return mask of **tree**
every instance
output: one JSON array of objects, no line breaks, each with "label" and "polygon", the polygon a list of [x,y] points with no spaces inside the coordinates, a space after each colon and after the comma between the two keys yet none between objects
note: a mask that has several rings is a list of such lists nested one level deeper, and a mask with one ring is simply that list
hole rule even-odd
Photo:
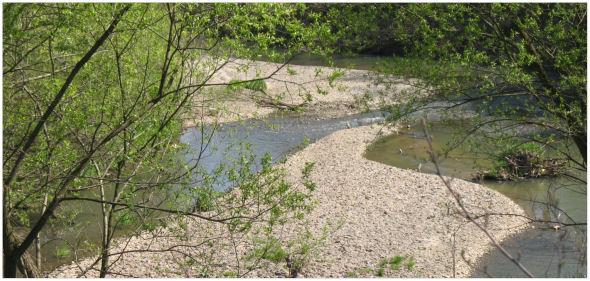
[{"label": "tree", "polygon": [[[172,4],[8,4],[3,6],[4,18],[4,85],[4,177],[3,196],[4,277],[15,277],[18,269],[27,277],[38,276],[38,271],[28,251],[50,221],[65,221],[60,212],[77,202],[100,205],[101,214],[95,218],[101,225],[102,236],[99,257],[101,278],[108,274],[111,241],[123,223],[132,224],[139,232],[140,226],[155,227],[141,220],[153,217],[154,213],[171,214],[236,225],[248,224],[262,215],[249,213],[238,203],[253,201],[268,208],[259,208],[263,213],[289,214],[305,207],[304,194],[290,189],[270,167],[258,178],[243,172],[238,179],[246,177],[253,183],[242,187],[232,199],[220,198],[231,207],[220,214],[204,215],[185,204],[170,205],[170,198],[187,197],[185,202],[197,201],[203,193],[185,194],[180,188],[170,194],[170,190],[178,186],[197,187],[199,183],[190,182],[190,176],[198,167],[179,167],[172,156],[183,148],[175,145],[182,130],[182,116],[191,112],[192,98],[214,84],[209,82],[212,76],[233,57],[254,58],[264,54],[276,61],[282,61],[303,50],[323,50],[319,36],[326,30],[319,21],[303,24],[295,18],[304,5]],[[286,29],[292,36],[287,40],[277,34],[281,28]],[[253,198],[243,188],[256,189],[261,196]],[[277,178],[270,182],[263,181],[266,177]]]},{"label": "tree", "polygon": [[395,15],[400,5],[381,3],[332,4],[309,4],[309,10],[318,12],[328,24],[334,36],[333,44],[335,45],[335,52],[343,54],[372,54],[381,55],[402,54],[403,51],[402,46],[395,36],[394,30],[391,28],[396,20]]},{"label": "tree", "polygon": [[[466,135],[487,136],[482,127],[494,126],[493,135],[505,145],[521,146],[527,143],[535,143],[558,150],[577,170],[585,172],[587,159],[586,146],[587,137],[586,126],[586,6],[582,4],[498,4],[405,4],[397,11],[394,30],[397,38],[413,58],[396,59],[384,69],[386,73],[418,78],[412,82],[418,88],[429,93],[415,98],[410,106],[397,112],[408,112],[423,108],[433,101],[446,101],[450,104],[444,107],[451,109],[467,104],[473,105],[477,114],[472,128]],[[579,152],[573,154],[568,149],[558,148],[559,138],[570,139]],[[536,134],[516,134],[514,130],[523,126],[536,128]]]}]

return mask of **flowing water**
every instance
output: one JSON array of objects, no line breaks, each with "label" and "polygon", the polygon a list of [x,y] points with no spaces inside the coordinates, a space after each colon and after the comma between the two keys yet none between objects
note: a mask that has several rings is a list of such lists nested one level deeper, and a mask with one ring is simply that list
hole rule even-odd
[{"label": "flowing water", "polygon": [[[537,277],[586,277],[586,226],[564,227],[557,231],[552,228],[553,225],[540,225],[536,228],[515,236],[502,243],[514,256],[520,257],[520,261]],[[485,181],[483,185],[498,191],[512,199],[526,211],[529,216],[547,220],[556,220],[556,215],[547,209],[548,194],[552,194],[557,201],[557,205],[562,211],[557,212],[561,221],[586,223],[586,184],[573,184],[563,178],[548,178],[506,182]],[[379,140],[370,147],[365,155],[368,159],[394,166],[429,173],[434,173],[435,166],[428,161],[427,144],[421,126],[405,129],[401,134],[386,137]],[[460,148],[450,152],[446,158],[441,159],[440,166],[443,174],[465,179],[472,179],[475,173],[474,167],[490,165],[491,161],[482,157],[476,157],[465,149]],[[494,250],[483,258],[477,267],[474,277],[526,277],[514,264],[503,256],[499,250]],[[435,151],[439,151],[453,138],[453,133],[463,128],[460,124],[448,125],[433,123],[430,129]],[[478,148],[485,150],[485,146]]]},{"label": "flowing water", "polygon": [[[380,112],[372,112],[325,120],[294,116],[275,116],[263,121],[259,120],[226,123],[218,127],[190,128],[182,136],[180,141],[188,146],[187,152],[182,156],[187,164],[199,164],[204,172],[211,172],[221,164],[229,164],[243,153],[245,148],[253,154],[257,164],[265,153],[269,153],[275,163],[279,161],[305,145],[338,130],[380,122],[384,120],[384,114]],[[525,264],[530,267],[539,276],[567,276],[586,275],[586,268],[578,265],[579,249],[577,238],[581,237],[585,238],[585,227],[581,235],[567,227],[567,231],[539,230],[530,230],[503,243],[512,251],[519,251]],[[426,162],[425,145],[419,131],[411,129],[401,135],[379,140],[367,153],[367,158],[402,168],[417,169],[420,164],[421,171],[426,172],[432,171],[432,167]],[[559,180],[533,180],[511,183],[499,183],[485,182],[486,186],[496,189],[516,201],[531,214],[539,216],[547,216],[546,208],[540,203],[531,204],[530,199],[542,202],[546,197],[547,190],[559,184]],[[582,187],[574,186],[570,190],[562,188],[555,191],[560,207],[575,220],[586,222],[586,196],[570,191]],[[491,276],[498,277],[521,276],[516,268],[496,251],[486,255],[475,277],[487,277],[481,270],[485,268]],[[470,177],[473,159],[456,154],[442,163],[444,173],[463,178]],[[72,241],[97,241],[101,238],[97,227],[88,226],[95,231],[76,232],[67,230],[75,226],[59,226],[51,229],[60,231],[49,235]],[[372,70],[382,58],[374,57],[335,58],[335,66]],[[48,269],[70,261],[72,258],[61,258],[56,255],[57,243],[49,242],[44,250],[44,257]],[[94,220],[99,208],[80,205],[74,208],[82,211],[76,221],[87,225]],[[326,65],[325,61],[316,57],[300,56],[291,63],[305,65]],[[232,184],[223,177],[213,185],[217,191],[226,191]],[[435,144],[440,145],[445,137],[446,128],[434,128],[433,132],[436,136]],[[471,117],[475,114],[471,108],[457,108],[461,112]],[[429,119],[437,119],[437,114],[429,110]],[[81,233],[85,237],[75,237],[75,233]],[[252,168],[255,172],[261,166],[256,166]],[[400,147],[403,151],[402,155],[398,153]],[[197,183],[200,176],[194,176]]]},{"label": "flowing water", "polygon": [[[203,169],[210,173],[222,164],[232,166],[232,159],[237,159],[243,152],[243,145],[250,147],[248,152],[254,155],[257,166],[253,167],[255,172],[260,166],[260,160],[267,152],[272,158],[274,163],[281,160],[286,156],[308,143],[313,142],[329,134],[338,130],[366,125],[384,121],[384,113],[378,112],[356,114],[334,119],[319,120],[301,117],[283,118],[269,118],[265,120],[249,120],[242,122],[233,122],[224,124],[218,128],[207,127],[203,129],[191,128],[181,137],[181,142],[189,145],[189,150],[185,155],[187,162],[194,165],[197,160]],[[224,191],[231,187],[227,179],[223,178],[213,186],[216,191]],[[203,151],[202,143],[206,143],[207,148]]]}]

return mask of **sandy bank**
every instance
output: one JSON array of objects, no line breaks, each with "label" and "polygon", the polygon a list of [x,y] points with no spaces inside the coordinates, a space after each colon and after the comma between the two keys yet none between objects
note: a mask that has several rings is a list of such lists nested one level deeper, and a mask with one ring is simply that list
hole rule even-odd
[{"label": "sandy bank", "polygon": [[[332,226],[326,239],[311,254],[301,273],[304,277],[374,276],[378,271],[380,259],[398,256],[411,257],[416,263],[410,271],[405,263],[397,270],[386,269],[382,275],[393,277],[449,277],[453,275],[453,259],[457,277],[467,277],[472,272],[462,256],[472,264],[491,247],[483,233],[456,213],[454,201],[436,176],[391,167],[362,158],[366,147],[375,137],[378,127],[365,126],[336,132],[322,139],[290,157],[283,165],[287,170],[291,181],[297,184],[301,169],[306,162],[316,162],[312,177],[318,186],[313,198],[319,204],[306,218],[305,226],[318,237],[326,226]],[[249,237],[229,241],[226,226],[189,219],[186,229],[169,228],[119,241],[116,251],[125,248],[134,252],[118,256],[118,261],[109,276],[166,277],[222,276],[230,272],[235,273],[239,267],[234,257],[247,252]],[[522,209],[506,197],[483,186],[460,180],[453,180],[453,186],[463,199],[469,210],[476,214],[490,212],[524,214]],[[497,240],[501,240],[523,228],[525,221],[517,217],[492,216],[481,220]],[[244,276],[286,276],[285,264],[261,263],[259,268],[247,272]],[[301,223],[289,223],[283,229],[279,237],[289,240],[304,227]],[[50,276],[75,276],[81,271],[77,264],[59,267]],[[86,259],[79,264],[82,268],[87,267],[94,259]],[[203,246],[212,238],[215,246]],[[196,266],[200,262],[208,264],[207,268]],[[89,271],[87,276],[96,276],[96,271]],[[186,252],[191,254],[191,260],[186,258]],[[172,252],[166,251],[179,244]]]}]

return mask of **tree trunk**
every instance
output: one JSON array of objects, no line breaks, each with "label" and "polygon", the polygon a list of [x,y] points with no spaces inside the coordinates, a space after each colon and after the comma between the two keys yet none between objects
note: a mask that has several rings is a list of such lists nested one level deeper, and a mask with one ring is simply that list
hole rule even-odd
[{"label": "tree trunk", "polygon": [[[108,271],[109,253],[110,255],[109,247],[110,249],[110,239],[107,238],[103,245],[103,248],[101,252],[101,266],[99,276],[99,278],[105,278]],[[108,236],[110,232],[107,232],[105,236]]]},{"label": "tree trunk", "polygon": [[[76,64],[66,79],[59,91],[53,99],[33,130],[28,136],[22,147],[19,148],[20,152],[11,168],[5,167],[4,168],[11,171],[5,175],[3,189],[4,193],[3,198],[4,202],[3,211],[4,220],[3,229],[3,237],[4,277],[16,277],[16,273],[17,267],[30,277],[38,276],[34,263],[27,251],[34,241],[38,234],[46,224],[49,218],[60,202],[60,197],[65,191],[68,185],[83,169],[96,151],[93,151],[83,159],[70,175],[66,178],[52,200],[47,206],[46,210],[32,227],[28,234],[21,242],[14,234],[9,222],[7,222],[10,218],[7,213],[8,196],[12,182],[16,176],[18,170],[27,153],[32,146],[41,130],[41,129],[62,100],[72,82],[79,72],[90,59],[98,50],[112,33],[124,14],[130,9],[131,3],[121,9],[114,17],[110,25],[96,41],[90,49]],[[105,138],[103,142],[107,142],[119,133],[114,131]]]},{"label": "tree trunk", "polygon": [[35,261],[30,253],[25,253],[21,258],[17,265],[20,271],[25,277],[30,278],[39,278],[40,276],[38,269],[35,264]]},{"label": "tree trunk", "polygon": [[587,162],[587,135],[585,131],[584,133],[580,133],[575,135],[572,137],[579,151],[583,158],[583,163],[586,164]]},{"label": "tree trunk", "polygon": [[[110,213],[107,205],[103,202],[102,207],[103,226],[102,237],[101,264],[99,276],[101,278],[105,278],[108,270],[109,253],[110,241]],[[104,186],[101,178],[100,183],[101,200],[106,200],[105,195]],[[98,173],[98,166],[96,166],[97,171]]]},{"label": "tree trunk", "polygon": [[[35,243],[36,255],[36,267],[40,270],[42,266],[42,260],[40,232],[37,236]],[[41,213],[45,212],[46,210],[48,199],[48,194],[46,193],[44,197],[44,201],[43,206]]]},{"label": "tree trunk", "polygon": [[38,234],[35,242],[36,262],[36,266],[37,268],[41,268],[42,264],[41,244],[40,238],[40,234]]},{"label": "tree trunk", "polygon": [[3,253],[4,265],[3,278],[17,278],[17,268],[26,278],[38,278],[39,274],[38,269],[35,265],[34,259],[32,257],[28,252],[23,253],[20,257],[15,254],[13,250],[20,244],[20,240],[19,240],[11,226],[5,223],[3,247],[4,245]]},{"label": "tree trunk", "polygon": [[3,265],[3,278],[16,278],[16,273],[17,267],[16,262],[7,255],[5,254],[3,257],[4,260]]}]

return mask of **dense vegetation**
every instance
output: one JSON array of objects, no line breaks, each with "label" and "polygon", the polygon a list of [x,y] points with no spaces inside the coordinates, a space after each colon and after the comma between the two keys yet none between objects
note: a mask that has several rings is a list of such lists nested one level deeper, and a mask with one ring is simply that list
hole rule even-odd
[{"label": "dense vegetation", "polygon": [[[264,205],[263,212],[270,215],[268,230],[288,217],[300,217],[309,209],[306,192],[294,191],[266,158],[261,175],[249,174],[252,159],[245,155],[235,166],[217,174],[225,173],[242,188],[240,195],[223,199],[226,208],[211,216],[196,215],[192,206],[169,204],[171,198],[191,202],[200,201],[199,211],[212,211],[207,201],[221,196],[208,189],[207,182],[195,184],[190,178],[198,167],[179,167],[172,156],[183,148],[177,144],[182,128],[181,117],[189,111],[195,97],[207,89],[210,77],[229,59],[237,57],[285,62],[296,54],[370,53],[395,56],[381,68],[382,73],[417,78],[413,86],[434,93],[426,97],[418,95],[403,106],[390,108],[401,115],[426,107],[434,100],[450,101],[449,109],[468,102],[476,102],[481,113],[469,135],[477,142],[492,139],[478,129],[495,125],[493,142],[499,146],[498,155],[524,147],[557,147],[560,138],[570,139],[578,151],[577,155],[566,149],[561,153],[577,170],[586,171],[587,116],[586,63],[586,5],[581,4],[245,4],[3,4],[3,104],[3,205],[4,277],[15,277],[18,270],[27,277],[39,276],[38,264],[30,255],[39,235],[51,223],[66,223],[71,219],[66,212],[68,204],[81,201],[99,205],[102,240],[96,247],[101,257],[101,278],[107,274],[112,239],[120,224],[130,228],[155,228],[163,221],[147,224],[142,220],[158,212],[170,215],[196,216],[207,221],[228,222],[238,232],[246,232],[260,215],[247,213],[243,203]],[[233,87],[265,89],[264,81],[257,79]],[[203,188],[192,193],[169,194],[169,190],[178,186]],[[536,134],[519,135],[513,132],[523,125],[537,127]],[[313,190],[313,183],[308,182],[308,191]]]},{"label": "dense vegetation", "polygon": [[[422,79],[414,84],[435,94],[428,98],[408,103],[409,108],[399,109],[398,113],[428,107],[429,101],[449,101],[448,110],[466,104],[475,104],[477,114],[473,128],[464,134],[474,137],[476,147],[478,142],[487,141],[497,145],[496,156],[533,145],[546,149],[559,150],[561,157],[567,159],[577,171],[586,171],[587,148],[586,113],[587,104],[586,77],[586,6],[582,4],[427,4],[404,6],[397,11],[395,25],[396,36],[411,51],[405,58],[397,59],[383,69],[387,72]],[[562,139],[568,140],[577,151],[570,149],[568,145],[562,146]],[[521,134],[527,127],[531,133]],[[577,178],[584,182],[586,178]]]},{"label": "dense vegetation", "polygon": [[[111,240],[119,224],[147,226],[142,220],[156,210],[174,214],[188,213],[191,207],[180,204],[164,205],[179,194],[167,194],[172,187],[181,185],[196,189],[189,176],[198,167],[172,168],[178,166],[172,156],[183,147],[176,145],[181,131],[181,119],[193,98],[207,88],[209,79],[231,57],[257,58],[263,56],[280,62],[295,53],[321,51],[320,39],[326,30],[318,20],[302,24],[296,17],[304,5],[171,4],[3,4],[4,17],[3,108],[4,152],[3,157],[4,183],[3,192],[4,277],[15,277],[17,266],[25,276],[38,276],[37,266],[29,254],[33,244],[48,223],[67,223],[68,217],[64,213],[68,205],[81,201],[100,206],[96,222],[101,222],[102,242],[98,246],[102,256],[101,277],[106,274]],[[228,205],[255,200],[251,203],[271,206],[264,211],[280,217],[302,207],[303,194],[291,191],[286,183],[278,179],[268,182],[265,174],[272,178],[278,177],[277,171],[268,167],[261,176],[249,178],[248,170],[237,167],[235,171],[223,171],[234,176],[236,182],[251,182],[238,198],[226,199]],[[205,220],[229,221],[237,226],[257,216],[241,214],[239,204]],[[197,192],[185,201],[202,201],[203,192]],[[240,164],[247,165],[250,160],[246,157]]]}]

